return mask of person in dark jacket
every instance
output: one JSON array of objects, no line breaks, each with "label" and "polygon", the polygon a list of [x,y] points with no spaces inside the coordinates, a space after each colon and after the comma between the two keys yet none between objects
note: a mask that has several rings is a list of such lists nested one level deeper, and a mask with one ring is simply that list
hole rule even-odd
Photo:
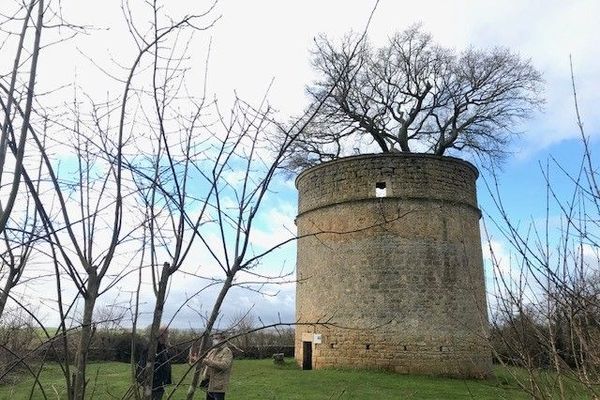
[{"label": "person in dark jacket", "polygon": [[[172,383],[172,378],[170,356],[167,349],[168,337],[168,327],[164,326],[161,326],[159,332],[157,348],[154,366],[152,390],[152,400],[161,400],[165,391],[165,386]],[[142,351],[142,354],[138,366],[138,377],[144,376],[141,373],[146,364],[148,350]]]}]

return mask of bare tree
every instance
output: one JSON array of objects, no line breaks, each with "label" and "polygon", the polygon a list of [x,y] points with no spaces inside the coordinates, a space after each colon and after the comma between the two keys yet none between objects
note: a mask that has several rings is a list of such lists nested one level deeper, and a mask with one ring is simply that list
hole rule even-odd
[{"label": "bare tree", "polygon": [[[493,309],[494,319],[492,349],[500,363],[522,367],[526,370],[526,380],[517,374],[512,377],[534,399],[569,399],[577,392],[583,392],[593,399],[600,398],[598,375],[600,371],[600,349],[597,344],[600,337],[600,225],[597,217],[600,210],[600,194],[598,183],[598,169],[589,145],[589,137],[585,134],[579,113],[574,78],[572,74],[576,116],[580,135],[581,150],[580,158],[575,170],[570,170],[551,157],[545,165],[540,165],[541,176],[546,185],[546,215],[542,224],[533,221],[524,225],[514,220],[504,206],[498,183],[489,186],[501,216],[497,219],[488,216],[513,249],[510,265],[507,260],[501,261],[490,246],[495,270],[496,301]],[[559,177],[567,179],[568,185],[558,186]]]},{"label": "bare tree", "polygon": [[[126,16],[132,34],[137,43],[152,43],[150,51],[152,55],[150,63],[152,90],[148,93],[142,90],[138,92],[145,124],[150,132],[138,143],[141,147],[126,163],[126,167],[132,171],[142,209],[144,232],[139,280],[143,280],[142,265],[148,264],[155,301],[143,369],[142,382],[142,398],[152,399],[153,377],[160,328],[163,323],[163,314],[167,297],[167,289],[173,275],[182,267],[194,245],[195,231],[203,225],[208,204],[203,196],[211,197],[216,188],[208,186],[207,194],[199,194],[189,188],[192,172],[201,168],[197,165],[205,159],[205,139],[198,132],[206,105],[204,95],[199,100],[186,93],[186,74],[190,69],[187,51],[195,33],[210,29],[219,17],[212,17],[214,4],[194,19],[206,18],[204,25],[182,24],[174,29],[175,35],[164,35],[165,28],[162,20],[167,19],[161,12],[161,6],[155,1],[149,4],[153,19],[150,39],[138,33],[137,23],[130,14]],[[136,308],[139,309],[140,286],[138,286]],[[134,341],[138,314],[134,315]],[[196,217],[190,213],[200,207]],[[133,364],[133,374],[138,374]],[[135,395],[139,398],[139,392],[135,389]]]},{"label": "bare tree", "polygon": [[[46,117],[38,118],[45,113],[39,101],[38,88],[38,63],[44,51],[51,47],[62,43],[82,32],[86,28],[65,22],[60,11],[61,5],[51,0],[32,0],[7,3],[0,16],[0,47],[3,57],[0,69],[9,68],[7,71],[0,70],[0,110],[2,117],[0,143],[0,231],[3,236],[5,247],[5,252],[2,257],[5,280],[0,298],[0,317],[10,295],[10,290],[18,283],[22,276],[37,239],[46,238],[40,231],[42,224],[36,209],[38,200],[32,191],[40,191],[42,164],[39,148],[44,149],[46,139],[41,139],[39,146],[32,142],[30,133],[35,124],[40,131],[45,130]],[[46,87],[46,95],[53,93],[55,89]],[[42,40],[42,31],[46,39]],[[26,189],[22,183],[25,179]]]},{"label": "bare tree", "polygon": [[[85,395],[87,381],[86,376],[87,356],[94,331],[93,322],[94,309],[98,298],[113,286],[126,272],[126,268],[122,268],[115,274],[108,274],[118,246],[129,238],[131,232],[121,233],[123,209],[123,199],[129,195],[123,183],[123,149],[127,134],[125,130],[129,112],[128,108],[132,85],[144,56],[150,54],[155,43],[182,27],[191,25],[196,16],[186,16],[178,21],[174,21],[147,42],[139,42],[138,51],[134,56],[123,83],[123,95],[115,101],[109,101],[103,104],[92,103],[90,115],[87,119],[81,115],[77,97],[74,102],[71,127],[58,119],[51,121],[51,126],[71,134],[72,141],[57,144],[72,146],[78,160],[73,173],[59,174],[34,127],[30,123],[25,127],[30,131],[44,162],[45,170],[56,196],[59,220],[53,214],[48,204],[44,204],[43,197],[29,184],[29,188],[36,199],[36,205],[50,236],[54,262],[58,264],[56,269],[59,300],[62,304],[60,289],[62,273],[69,277],[82,300],[79,337],[73,377],[65,371],[69,398],[82,399]],[[63,330],[67,319],[73,317],[74,308],[70,307],[66,312],[60,311]],[[117,113],[118,124],[113,127],[111,117]],[[103,282],[108,275],[109,283]],[[104,169],[106,173],[97,173]]]},{"label": "bare tree", "polygon": [[[272,248],[261,251],[254,250],[252,245],[253,229],[270,186],[292,140],[297,134],[289,132],[287,141],[280,147],[269,140],[272,130],[281,128],[271,118],[271,111],[264,101],[257,110],[238,99],[229,115],[224,116],[216,102],[206,103],[202,100],[197,103],[190,116],[182,116],[177,105],[163,106],[173,101],[162,98],[163,94],[176,96],[171,83],[163,81],[161,95],[154,94],[158,100],[151,125],[156,127],[153,138],[154,152],[149,159],[128,163],[135,175],[146,217],[148,256],[152,270],[152,280],[156,301],[153,313],[143,387],[143,398],[150,398],[158,331],[161,324],[170,279],[186,263],[198,261],[188,259],[192,251],[205,253],[207,258],[199,262],[205,270],[212,265],[220,274],[206,271],[201,275],[191,275],[200,291],[209,286],[219,286],[218,292],[199,328],[202,332],[197,344],[200,354],[204,354],[210,349],[208,339],[219,318],[227,293],[235,286],[251,286],[238,276],[245,272],[251,276],[263,257],[291,240],[283,240]],[[188,395],[191,399],[194,395],[200,369],[198,363]],[[210,112],[215,123],[199,125],[198,116]],[[279,276],[256,275],[256,280],[272,284]],[[214,236],[219,238],[215,248]],[[194,103],[194,98],[185,98],[190,102]],[[293,127],[300,130],[303,125]],[[157,68],[163,71],[169,68]]]},{"label": "bare tree", "polygon": [[[358,35],[347,34],[339,45],[325,36],[319,36],[312,54],[312,63],[320,78],[306,89],[315,100],[325,99],[325,103],[314,122],[294,147],[297,153],[290,167],[303,167],[319,161],[333,159],[351,153],[370,151],[395,152],[424,152],[442,156],[453,151],[471,151],[489,161],[500,160],[507,152],[507,145],[515,133],[513,129],[518,121],[527,117],[543,103],[540,95],[542,83],[541,75],[530,62],[504,48],[481,50],[470,48],[459,53],[436,44],[430,35],[422,31],[417,25],[391,37],[387,45],[376,49],[364,41],[354,53]],[[339,85],[332,89],[339,76]]]}]

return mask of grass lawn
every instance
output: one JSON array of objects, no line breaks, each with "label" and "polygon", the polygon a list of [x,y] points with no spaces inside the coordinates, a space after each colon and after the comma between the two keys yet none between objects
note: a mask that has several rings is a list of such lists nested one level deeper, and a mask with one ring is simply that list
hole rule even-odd
[{"label": "grass lawn", "polygon": [[[284,400],[343,399],[351,400],[370,399],[384,400],[389,399],[525,399],[529,397],[519,390],[506,370],[496,370],[496,379],[484,381],[463,380],[401,375],[375,371],[349,370],[322,370],[300,371],[290,359],[284,367],[275,367],[271,360],[236,360],[234,364],[231,385],[227,398],[231,400],[273,399]],[[94,363],[89,366],[90,390],[94,390],[94,399],[120,399],[127,390],[129,383],[129,365],[121,363]],[[48,399],[65,399],[62,374],[57,365],[47,365],[42,373],[41,379]],[[24,400],[29,398],[33,381],[32,377],[24,375],[13,385],[0,386],[0,399]],[[175,365],[173,369],[173,379],[177,382],[188,368],[184,365]],[[188,386],[182,386],[171,399],[183,399]],[[578,395],[573,390],[571,399],[588,399],[584,394]],[[33,399],[43,399],[41,392],[36,386]],[[199,391],[196,399],[204,399],[204,393]]]}]

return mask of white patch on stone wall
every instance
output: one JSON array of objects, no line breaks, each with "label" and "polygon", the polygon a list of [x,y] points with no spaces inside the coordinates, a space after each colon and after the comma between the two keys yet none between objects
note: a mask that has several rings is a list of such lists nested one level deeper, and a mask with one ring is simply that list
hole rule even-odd
[{"label": "white patch on stone wall", "polygon": [[387,193],[386,182],[377,182],[375,186],[375,195],[377,198],[386,197],[387,195]]}]

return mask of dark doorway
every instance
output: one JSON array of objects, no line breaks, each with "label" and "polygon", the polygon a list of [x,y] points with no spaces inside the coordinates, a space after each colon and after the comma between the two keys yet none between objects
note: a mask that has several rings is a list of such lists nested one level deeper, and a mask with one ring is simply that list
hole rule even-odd
[{"label": "dark doorway", "polygon": [[304,341],[303,344],[303,358],[302,369],[305,370],[312,370],[312,342]]}]

